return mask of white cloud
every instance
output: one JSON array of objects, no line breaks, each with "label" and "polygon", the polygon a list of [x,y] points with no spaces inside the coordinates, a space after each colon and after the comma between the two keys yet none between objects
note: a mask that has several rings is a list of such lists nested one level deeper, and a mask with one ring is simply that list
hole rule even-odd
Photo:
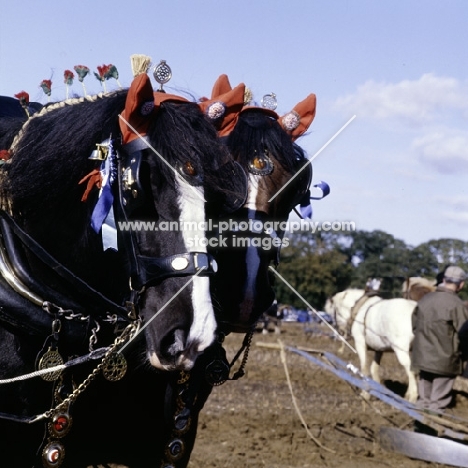
[{"label": "white cloud", "polygon": [[444,213],[443,212],[442,217],[450,221],[452,221],[460,225],[467,226],[468,226],[468,212],[467,212],[448,211],[450,212]]},{"label": "white cloud", "polygon": [[398,83],[375,82],[371,80],[358,87],[356,93],[336,99],[334,108],[347,114],[356,114],[359,118],[386,119],[395,119],[404,124],[422,124],[441,119],[441,113],[459,111],[468,114],[468,84],[451,77],[438,77],[431,73],[422,75],[418,80],[404,80]]},{"label": "white cloud", "polygon": [[422,136],[413,140],[412,147],[416,152],[419,159],[422,163],[430,165],[438,171],[445,174],[454,174],[468,170],[468,132],[447,129],[432,132]]},{"label": "white cloud", "polygon": [[468,195],[457,195],[453,196],[439,196],[433,198],[434,202],[444,204],[442,205],[448,206],[452,209],[458,211],[464,212],[468,214]]},{"label": "white cloud", "polygon": [[444,210],[436,210],[441,219],[453,222],[459,225],[468,226],[468,195],[453,195],[451,196],[436,196],[432,198],[433,202],[443,206]]}]

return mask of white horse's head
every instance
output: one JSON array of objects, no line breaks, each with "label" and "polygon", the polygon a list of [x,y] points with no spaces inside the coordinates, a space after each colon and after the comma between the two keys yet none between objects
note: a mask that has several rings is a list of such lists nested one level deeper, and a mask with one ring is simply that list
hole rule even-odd
[{"label": "white horse's head", "polygon": [[347,289],[337,293],[335,295],[328,299],[325,305],[325,311],[331,315],[334,318],[339,330],[344,330],[351,315],[351,309],[359,298],[364,294],[364,290],[360,289]]}]

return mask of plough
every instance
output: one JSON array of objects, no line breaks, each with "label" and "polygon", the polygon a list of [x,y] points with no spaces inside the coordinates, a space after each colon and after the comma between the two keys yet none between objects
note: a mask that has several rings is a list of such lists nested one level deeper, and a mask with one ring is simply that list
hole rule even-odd
[{"label": "plough", "polygon": [[[463,468],[468,468],[468,420],[440,411],[431,411],[420,408],[417,404],[409,402],[389,389],[361,373],[353,364],[345,362],[330,352],[285,346],[284,349],[303,357],[370,395],[375,397],[410,416],[426,433],[412,431],[389,427],[382,427],[379,434],[381,446],[386,450],[403,454],[411,458]],[[281,346],[269,343],[256,343],[260,346],[279,349]]]}]

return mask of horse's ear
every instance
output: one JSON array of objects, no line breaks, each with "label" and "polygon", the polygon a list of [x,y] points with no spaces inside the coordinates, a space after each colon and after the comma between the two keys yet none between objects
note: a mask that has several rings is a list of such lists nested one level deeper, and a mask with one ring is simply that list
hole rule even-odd
[{"label": "horse's ear", "polygon": [[153,90],[149,77],[146,73],[141,73],[133,79],[126,98],[125,108],[121,114],[121,117],[119,122],[122,134],[123,143],[126,144],[136,139],[141,135],[145,135],[149,125],[151,115],[155,108]]},{"label": "horse's ear", "polygon": [[199,106],[206,116],[213,124],[218,131],[220,137],[228,135],[236,125],[238,117],[244,105],[245,84],[241,83],[234,88],[209,100],[205,100],[199,103]]},{"label": "horse's ear", "polygon": [[229,93],[232,89],[228,76],[225,74],[223,74],[218,77],[212,89],[211,100],[215,99],[224,94]]},{"label": "horse's ear", "polygon": [[305,133],[311,124],[315,116],[316,110],[316,95],[311,93],[308,97],[296,105],[293,110],[278,119],[278,121],[283,128],[292,138],[294,140],[296,139]]}]

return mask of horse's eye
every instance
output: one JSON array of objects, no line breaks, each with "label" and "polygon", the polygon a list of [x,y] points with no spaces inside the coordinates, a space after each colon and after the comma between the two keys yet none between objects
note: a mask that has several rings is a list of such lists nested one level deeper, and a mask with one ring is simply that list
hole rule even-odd
[{"label": "horse's eye", "polygon": [[197,175],[197,171],[194,165],[189,161],[188,161],[183,164],[182,169],[183,173],[188,176],[193,177]]},{"label": "horse's eye", "polygon": [[267,164],[265,160],[261,158],[257,157],[256,156],[252,162],[253,167],[258,170],[263,170],[266,166]]},{"label": "horse's eye", "polygon": [[203,177],[199,172],[196,166],[190,161],[186,161],[186,162],[180,165],[179,170],[181,174],[188,183],[195,186],[201,185],[203,181]]},{"label": "horse's eye", "polygon": [[255,155],[251,160],[249,164],[249,172],[250,172],[256,175],[267,175],[274,171],[274,165],[270,158],[265,154],[261,155]]}]

